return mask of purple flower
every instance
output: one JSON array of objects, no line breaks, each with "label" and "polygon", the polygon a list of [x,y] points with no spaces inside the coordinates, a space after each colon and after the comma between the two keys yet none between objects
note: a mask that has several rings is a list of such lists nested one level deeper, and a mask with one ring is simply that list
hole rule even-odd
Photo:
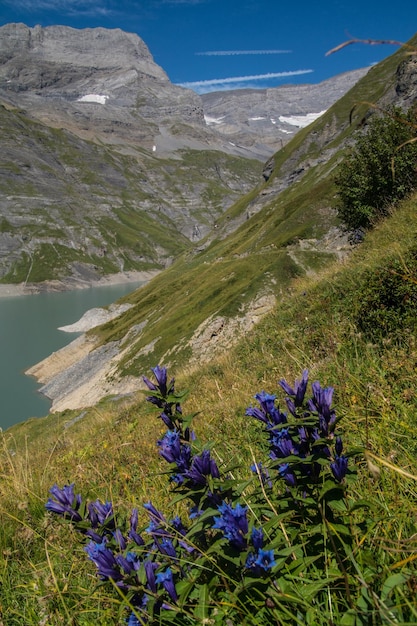
[{"label": "purple flower", "polygon": [[278,408],[275,405],[276,396],[269,394],[263,391],[255,395],[255,397],[260,404],[260,409],[255,407],[250,407],[246,409],[246,415],[251,416],[266,424],[269,427],[287,422],[287,418],[285,414],[280,412]]},{"label": "purple flower", "polygon": [[136,613],[131,612],[127,622],[127,626],[141,626],[142,621],[141,623],[139,620],[135,614]]},{"label": "purple flower", "polygon": [[218,517],[214,517],[214,521],[213,528],[222,530],[224,535],[229,541],[232,546],[238,549],[245,549],[247,544],[246,537],[248,532],[247,507],[243,507],[238,503],[235,508],[225,502],[224,502],[217,508],[221,515]]},{"label": "purple flower", "polygon": [[335,449],[337,456],[341,457],[343,449],[343,444],[342,440],[340,436],[337,436],[335,442]]},{"label": "purple flower", "polygon": [[295,380],[294,390],[283,378],[279,383],[280,385],[287,394],[294,397],[294,401],[291,403],[291,407],[294,407],[294,410],[290,411],[295,414],[295,408],[302,406],[307,388],[308,380],[308,371],[306,368],[303,372],[301,380]]},{"label": "purple flower", "polygon": [[[109,500],[103,503],[98,499],[94,502],[88,504],[88,516],[94,529],[101,525],[103,525],[111,519],[113,515],[113,511],[112,504]],[[114,528],[114,522],[110,525]]]},{"label": "purple flower", "polygon": [[319,382],[316,381],[312,384],[313,398],[308,401],[308,408],[313,412],[318,412],[321,435],[327,437],[336,419],[335,411],[331,407],[334,389],[332,387],[322,388]]},{"label": "purple flower", "polygon": [[167,391],[167,368],[165,367],[161,367],[158,365],[153,368],[151,368],[151,369],[154,374],[158,384],[158,387],[163,395],[166,395]]},{"label": "purple flower", "polygon": [[[136,612],[132,611],[127,621],[127,626],[143,626],[148,620],[148,615],[145,613],[149,599],[148,595],[145,593],[140,596],[136,593],[132,600],[132,604]],[[140,620],[135,613],[135,612],[141,614]]]},{"label": "purple flower", "polygon": [[161,572],[157,574],[155,580],[157,584],[162,584],[162,585],[169,595],[171,599],[175,602],[177,601],[178,597],[175,587],[172,570],[168,567],[165,572]]},{"label": "purple flower", "polygon": [[155,572],[158,567],[157,563],[149,560],[144,561],[144,565],[148,588],[155,594],[157,592]]},{"label": "purple flower", "polygon": [[[179,516],[177,516],[171,520],[170,524],[178,536],[182,537],[186,536],[187,529],[182,522]],[[178,540],[179,545],[187,551],[187,552],[191,553],[196,549],[187,542],[181,539]]]},{"label": "purple flower", "polygon": [[175,378],[171,379],[169,385],[167,385],[167,368],[158,365],[151,369],[156,379],[157,383],[156,385],[145,376],[142,377],[144,382],[151,391],[158,391],[164,397],[174,392],[174,386]]},{"label": "purple flower", "polygon": [[161,542],[156,541],[156,544],[158,548],[161,553],[172,558],[177,558],[177,554],[174,546],[171,539],[164,537]]},{"label": "purple flower", "polygon": [[140,563],[137,556],[133,553],[129,552],[126,556],[119,554],[114,557],[116,562],[124,572],[127,575],[129,575],[136,571],[140,568]]},{"label": "purple flower", "polygon": [[193,457],[190,468],[183,473],[184,478],[188,479],[193,485],[205,485],[207,482],[207,477],[210,476],[214,478],[219,478],[220,474],[216,462],[210,456],[210,450],[204,449],[200,455]]},{"label": "purple flower", "polygon": [[81,495],[74,495],[74,483],[70,485],[65,485],[61,490],[56,484],[50,488],[50,492],[55,499],[49,498],[45,506],[47,510],[62,516],[67,517],[73,521],[78,522],[82,521],[82,517],[78,511],[81,505]]},{"label": "purple flower", "polygon": [[270,570],[276,563],[274,559],[274,554],[273,550],[267,550],[259,549],[257,556],[253,564],[266,571]]},{"label": "purple flower", "polygon": [[291,455],[298,455],[299,453],[297,444],[293,442],[287,428],[283,428],[279,430],[270,430],[270,440],[271,448],[270,457],[275,460],[276,459],[283,458],[287,457]]},{"label": "purple flower", "polygon": [[166,520],[162,513],[153,506],[151,502],[143,504],[143,506],[148,512],[150,516],[150,524],[145,530],[154,537],[159,537],[170,536],[170,533],[166,529]]},{"label": "purple flower", "polygon": [[255,526],[252,530],[251,535],[251,540],[252,544],[256,550],[258,550],[263,547],[263,544],[264,536],[262,528],[256,529]]},{"label": "purple flower", "polygon": [[117,582],[123,578],[119,566],[111,549],[107,548],[107,543],[104,539],[102,543],[90,542],[84,549],[87,553],[88,557],[93,561],[97,568],[99,576],[104,580],[111,579]]},{"label": "purple flower", "polygon": [[344,478],[346,476],[348,464],[348,457],[341,455],[343,456],[336,456],[334,462],[330,464],[331,472],[332,470],[333,475],[338,482],[341,482]]},{"label": "purple flower", "polygon": [[176,430],[169,430],[160,441],[159,439],[157,443],[159,449],[159,453],[168,463],[175,463],[179,471],[173,478],[174,481],[180,483],[184,480],[182,475],[189,469],[191,462],[191,450],[190,446],[181,443],[180,433]]},{"label": "purple flower", "polygon": [[293,471],[290,467],[288,463],[284,463],[279,466],[279,475],[283,478],[285,482],[288,486],[293,487],[296,485],[296,479],[295,475]]},{"label": "purple flower", "polygon": [[165,424],[170,430],[174,430],[175,426],[173,421],[172,420],[169,415],[168,415],[163,411],[158,417],[162,419],[162,420]]},{"label": "purple flower", "polygon": [[121,529],[116,529],[113,534],[113,536],[119,549],[122,551],[126,549],[127,543],[125,538],[120,530]]},{"label": "purple flower", "polygon": [[273,550],[267,551],[263,549],[264,534],[262,528],[257,529],[253,527],[251,534],[251,542],[256,551],[255,553],[251,552],[248,555],[246,560],[245,567],[252,570],[257,575],[261,575],[263,571],[267,571],[275,565],[274,554]]},{"label": "purple flower", "polygon": [[141,536],[137,533],[138,517],[138,508],[133,508],[130,519],[130,528],[128,532],[128,538],[135,542],[138,546],[144,545],[144,541]]}]

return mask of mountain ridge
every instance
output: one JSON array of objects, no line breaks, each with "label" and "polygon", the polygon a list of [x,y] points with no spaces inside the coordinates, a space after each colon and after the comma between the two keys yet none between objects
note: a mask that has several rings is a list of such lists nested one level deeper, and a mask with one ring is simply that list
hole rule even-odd
[{"label": "mountain ridge", "polygon": [[[193,249],[183,253],[172,266],[157,276],[147,285],[119,301],[133,305],[118,318],[89,332],[85,337],[91,349],[88,355],[77,361],[76,352],[73,360],[83,372],[83,399],[88,388],[95,400],[117,390],[128,381],[132,392],[142,386],[137,374],[160,362],[177,369],[211,359],[223,352],[277,306],[285,293],[290,293],[298,278],[316,275],[345,257],[352,248],[348,240],[349,233],[341,228],[334,205],[335,193],[334,174],[346,148],[354,143],[354,132],[366,129],[366,120],[378,109],[378,103],[392,104],[397,99],[398,67],[409,66],[411,80],[407,94],[417,100],[417,83],[413,82],[412,60],[405,58],[401,50],[374,68],[356,84],[354,88],[311,125],[300,131],[273,159],[267,180],[232,205],[218,221],[218,227]],[[101,377],[96,371],[89,387],[89,360],[96,349],[101,356],[106,346],[108,350]],[[55,389],[55,408],[65,409],[58,380],[65,381],[65,370],[56,379],[42,379],[48,386],[43,389],[49,394]],[[67,385],[64,392],[77,396],[76,387],[70,390]],[[352,107],[355,111],[354,120],[350,122]]]}]

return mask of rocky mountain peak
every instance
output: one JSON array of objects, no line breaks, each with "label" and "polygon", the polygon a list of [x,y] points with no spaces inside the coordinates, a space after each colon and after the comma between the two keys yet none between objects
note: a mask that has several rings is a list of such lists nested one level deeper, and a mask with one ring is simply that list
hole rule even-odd
[{"label": "rocky mountain peak", "polygon": [[147,46],[139,36],[133,33],[128,33],[118,29],[95,28],[77,29],[64,26],[52,26],[46,27],[36,26],[32,28],[20,23],[13,23],[0,27],[0,61],[3,67],[2,75],[7,67],[16,69],[19,65],[19,60],[30,58],[41,65],[52,64],[59,66],[70,64],[78,68],[111,69],[133,69],[145,75],[161,80],[169,81],[166,73],[154,62]]}]

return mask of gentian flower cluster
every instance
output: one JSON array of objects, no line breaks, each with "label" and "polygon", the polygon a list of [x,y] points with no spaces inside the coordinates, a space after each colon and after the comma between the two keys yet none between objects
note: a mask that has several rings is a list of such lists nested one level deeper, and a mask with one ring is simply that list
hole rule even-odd
[{"label": "gentian flower cluster", "polygon": [[283,414],[275,404],[275,396],[263,392],[255,396],[261,407],[247,407],[246,415],[251,416],[263,423],[269,440],[269,458],[275,462],[274,467],[289,488],[300,486],[306,494],[306,486],[317,483],[323,466],[318,460],[323,457],[327,459],[333,476],[338,483],[342,482],[346,475],[348,467],[348,458],[342,454],[343,446],[340,436],[335,438],[334,453],[331,452],[331,444],[334,440],[334,432],[337,421],[335,412],[331,405],[334,391],[332,387],[322,388],[318,381],[312,384],[313,397],[305,402],[305,398],[308,382],[308,371],[304,370],[301,380],[296,381],[293,388],[284,379],[278,383],[288,395],[286,401],[288,412]]},{"label": "gentian flower cluster", "polygon": [[[134,507],[126,523],[114,514],[112,502],[98,500],[84,504],[80,495],[75,495],[73,483],[60,488],[54,485],[46,505],[47,510],[69,521],[88,541],[84,551],[94,564],[101,582],[111,581],[124,593],[129,594],[129,601],[134,610],[126,620],[129,626],[151,622],[155,617],[162,624],[164,611],[180,611],[181,589],[189,589],[183,581],[192,580],[197,584],[207,585],[208,572],[213,572],[213,584],[218,585],[226,568],[235,567],[234,575],[239,582],[246,576],[271,580],[277,567],[276,543],[281,531],[274,522],[276,515],[265,512],[265,499],[255,515],[256,502],[242,501],[244,489],[233,487],[228,473],[222,476],[209,448],[199,446],[194,433],[189,429],[190,419],[183,416],[180,400],[184,395],[175,394],[174,379],[168,380],[166,368],[158,366],[152,369],[156,382],[142,377],[152,394],[146,399],[161,410],[159,417],[169,430],[157,441],[159,455],[170,465],[170,479],[174,489],[191,501],[188,526],[177,516],[170,520],[149,501],[143,505],[149,519],[148,524],[139,530],[139,511]],[[328,464],[328,474],[337,483],[343,483],[348,470],[348,459],[343,453],[342,439],[335,431],[337,420],[332,404],[333,388],[323,388],[317,382],[312,384],[313,397],[305,401],[309,375],[306,369],[292,388],[284,379],[279,384],[287,395],[285,413],[276,406],[276,396],[263,391],[255,396],[260,406],[247,408],[246,414],[261,423],[268,439],[269,451],[269,464],[256,463],[250,468],[256,477],[252,479],[262,497],[267,488],[270,494],[283,481],[282,493],[296,492],[299,487],[303,497],[310,493]],[[199,594],[187,591],[187,602],[198,611]]]},{"label": "gentian flower cluster", "polygon": [[276,564],[274,557],[274,550],[263,550],[264,540],[264,533],[262,528],[258,528],[253,527],[250,538],[254,551],[249,552],[246,560],[245,567],[253,573],[259,576],[264,572],[271,570]]}]

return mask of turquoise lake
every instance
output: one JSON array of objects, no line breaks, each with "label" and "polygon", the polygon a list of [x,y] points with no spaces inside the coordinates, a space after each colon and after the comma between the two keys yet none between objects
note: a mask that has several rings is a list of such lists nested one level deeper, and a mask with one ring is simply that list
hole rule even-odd
[{"label": "turquoise lake", "polygon": [[58,293],[45,293],[32,295],[0,298],[0,427],[4,430],[10,426],[32,417],[47,416],[51,402],[37,391],[41,387],[34,378],[24,375],[25,370],[73,340],[78,334],[59,331],[58,327],[71,324],[79,320],[86,311],[92,308],[108,305],[124,295],[133,291],[142,283],[125,283],[109,286],[103,286]]}]

